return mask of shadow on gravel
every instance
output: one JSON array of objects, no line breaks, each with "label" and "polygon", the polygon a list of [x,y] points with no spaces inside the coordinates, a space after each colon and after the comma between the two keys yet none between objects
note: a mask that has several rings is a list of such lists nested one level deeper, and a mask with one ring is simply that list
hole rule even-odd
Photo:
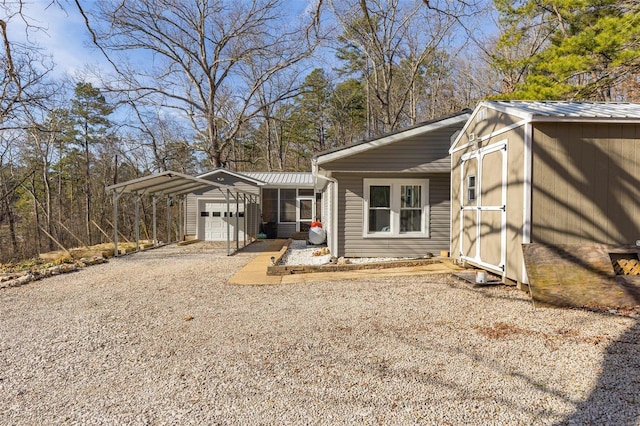
[{"label": "shadow on gravel", "polygon": [[607,348],[600,375],[595,388],[585,400],[578,404],[575,412],[557,424],[562,425],[604,424],[615,425],[638,425],[640,418],[640,323],[636,317],[636,322],[617,340],[611,343]]},{"label": "shadow on gravel", "polygon": [[[634,324],[618,339],[608,345],[594,390],[582,401],[577,403],[575,411],[555,425],[583,425],[587,424],[618,425],[640,425],[640,318],[636,317]],[[459,286],[461,280],[457,280],[448,284],[475,294],[479,294],[483,297],[514,300],[512,298],[502,296],[498,293],[487,292],[485,287]]]}]

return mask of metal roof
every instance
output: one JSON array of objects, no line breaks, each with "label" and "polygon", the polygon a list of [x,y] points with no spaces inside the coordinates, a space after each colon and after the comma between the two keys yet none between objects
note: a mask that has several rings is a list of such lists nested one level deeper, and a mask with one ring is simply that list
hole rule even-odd
[{"label": "metal roof", "polygon": [[580,102],[558,101],[484,101],[481,105],[530,119],[560,118],[567,119],[602,119],[635,120],[640,119],[640,103],[618,102]]},{"label": "metal roof", "polygon": [[242,172],[241,174],[256,180],[264,182],[270,186],[281,186],[302,187],[306,186],[311,187],[314,185],[312,173],[308,172]]},{"label": "metal roof", "polygon": [[245,192],[232,187],[207,180],[194,177],[174,171],[165,171],[105,187],[107,191],[112,190],[119,194],[130,193],[141,195],[182,195],[204,189],[212,188],[231,189],[232,194]]},{"label": "metal roof", "polygon": [[250,183],[253,183],[257,185],[264,185],[266,182],[251,177],[246,173],[233,172],[224,168],[220,167],[199,175],[196,177],[203,179],[216,174],[223,173],[242,179]]}]

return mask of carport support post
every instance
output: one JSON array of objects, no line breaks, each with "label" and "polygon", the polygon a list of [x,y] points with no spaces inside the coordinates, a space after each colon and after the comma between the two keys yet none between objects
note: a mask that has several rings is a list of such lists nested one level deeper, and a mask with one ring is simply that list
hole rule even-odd
[{"label": "carport support post", "polygon": [[227,211],[226,215],[227,233],[227,253],[228,257],[231,253],[230,252],[230,224],[229,226],[230,220],[230,191],[227,187],[226,194]]},{"label": "carport support post", "polygon": [[167,243],[171,243],[172,242],[171,235],[171,196],[167,194]]},{"label": "carport support post", "polygon": [[236,251],[240,250],[239,249],[239,195],[237,192],[235,197],[236,201],[236,208],[235,233],[236,247]]},{"label": "carport support post", "polygon": [[180,199],[178,206],[179,211],[178,212],[178,230],[179,234],[177,239],[182,240],[184,239],[183,232],[183,210],[184,196],[181,196]]},{"label": "carport support post", "polygon": [[155,194],[152,198],[152,202],[153,210],[152,208],[153,214],[153,242],[154,246],[158,246],[157,235],[157,218],[156,213],[157,215],[157,207],[156,209],[157,200]]},{"label": "carport support post", "polygon": [[246,246],[247,222],[247,211],[246,194],[243,194],[243,213],[244,211],[243,220],[244,224],[243,229],[243,247],[247,247]]},{"label": "carport support post", "polygon": [[136,192],[135,197],[135,231],[136,247],[136,251],[139,251],[140,232],[139,217],[139,203],[140,197]]},{"label": "carport support post", "polygon": [[117,207],[118,199],[119,198],[116,190],[114,190],[113,193],[113,206],[114,240],[114,257],[118,257],[118,223],[117,219],[118,211]]}]

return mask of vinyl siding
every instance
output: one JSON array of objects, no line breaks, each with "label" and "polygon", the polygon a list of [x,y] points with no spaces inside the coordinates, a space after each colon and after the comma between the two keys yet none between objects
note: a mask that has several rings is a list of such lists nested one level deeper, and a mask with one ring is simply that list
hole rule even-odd
[{"label": "vinyl siding", "polygon": [[429,179],[429,222],[430,238],[363,238],[364,214],[363,187],[363,175],[335,173],[334,177],[339,181],[338,208],[338,256],[353,257],[411,257],[422,256],[428,253],[439,254],[440,250],[448,250],[449,244],[450,213],[449,180],[449,173],[413,174],[367,174],[365,178],[412,179]]},{"label": "vinyl siding", "polygon": [[[505,141],[507,145],[506,258],[505,276],[513,280],[522,280],[522,250],[523,204],[524,197],[522,184],[524,177],[524,125],[511,130],[483,141],[479,146],[484,147]],[[472,258],[476,256],[477,242],[476,211],[465,211],[464,226],[461,234],[460,226],[461,210],[461,197],[466,197],[466,182],[461,194],[461,166],[460,159],[464,154],[476,150],[476,146],[471,146],[454,153],[452,157],[452,181],[451,256],[459,259],[461,254]],[[500,262],[501,234],[501,220],[498,213],[490,212],[482,212],[480,255],[483,261],[496,265]],[[500,205],[502,191],[497,190],[501,184],[501,160],[492,153],[484,158],[482,182],[477,181],[477,188],[483,192],[483,205]],[[466,133],[474,133],[480,137],[503,127],[498,125],[496,120],[503,120],[506,126],[522,120],[517,117],[513,117],[488,109],[487,119],[470,123]],[[476,160],[471,159],[464,163],[466,168],[464,178],[469,174],[474,174],[478,177]],[[460,245],[461,239],[463,244],[462,249]]]},{"label": "vinyl siding", "polygon": [[[197,206],[197,198],[217,200],[221,202],[225,202],[226,191],[223,189],[214,188],[212,189],[195,192],[187,195],[185,206],[185,235],[196,235],[197,225],[199,214]],[[260,189],[253,183],[228,174],[224,172],[220,172],[212,175],[201,178],[229,186],[231,191],[236,190],[244,191],[252,194],[259,195]],[[233,195],[230,202],[235,202]],[[242,194],[240,194],[240,199],[242,203]],[[249,201],[247,195],[247,203]],[[219,178],[223,179],[220,182]]]},{"label": "vinyl siding", "polygon": [[450,159],[448,153],[452,135],[461,128],[464,122],[457,125],[435,130],[431,132],[397,141],[393,143],[329,162],[322,164],[320,168],[334,172],[346,171],[351,172],[418,172],[429,173],[450,171]]}]

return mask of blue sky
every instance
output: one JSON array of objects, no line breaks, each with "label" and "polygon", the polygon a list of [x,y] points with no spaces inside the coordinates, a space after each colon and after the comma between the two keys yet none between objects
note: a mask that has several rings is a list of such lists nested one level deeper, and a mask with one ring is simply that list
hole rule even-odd
[{"label": "blue sky", "polygon": [[55,4],[51,4],[51,0],[31,0],[25,3],[24,10],[25,19],[31,27],[26,31],[25,22],[20,19],[14,18],[9,22],[9,37],[12,41],[23,42],[27,40],[35,43],[41,47],[44,53],[52,56],[56,66],[55,75],[61,75],[67,73],[72,75],[83,68],[85,63],[95,62],[94,56],[98,55],[85,46],[89,39],[81,16],[76,10],[65,4],[67,10],[63,10]]},{"label": "blue sky", "polygon": [[[32,27],[26,33],[24,22],[20,19],[15,18],[9,21],[9,36],[12,41],[24,42],[28,36],[29,41],[36,42],[47,54],[51,55],[55,63],[54,76],[61,77],[67,74],[73,76],[77,73],[82,73],[86,66],[93,67],[97,66],[102,68],[110,66],[100,52],[92,46],[90,37],[85,26],[84,20],[74,4],[62,0],[63,9],[49,0],[26,0],[24,4],[25,17]],[[311,1],[307,0],[289,0],[289,10],[294,16],[303,13]],[[94,1],[82,1],[83,5],[88,8]]]}]

